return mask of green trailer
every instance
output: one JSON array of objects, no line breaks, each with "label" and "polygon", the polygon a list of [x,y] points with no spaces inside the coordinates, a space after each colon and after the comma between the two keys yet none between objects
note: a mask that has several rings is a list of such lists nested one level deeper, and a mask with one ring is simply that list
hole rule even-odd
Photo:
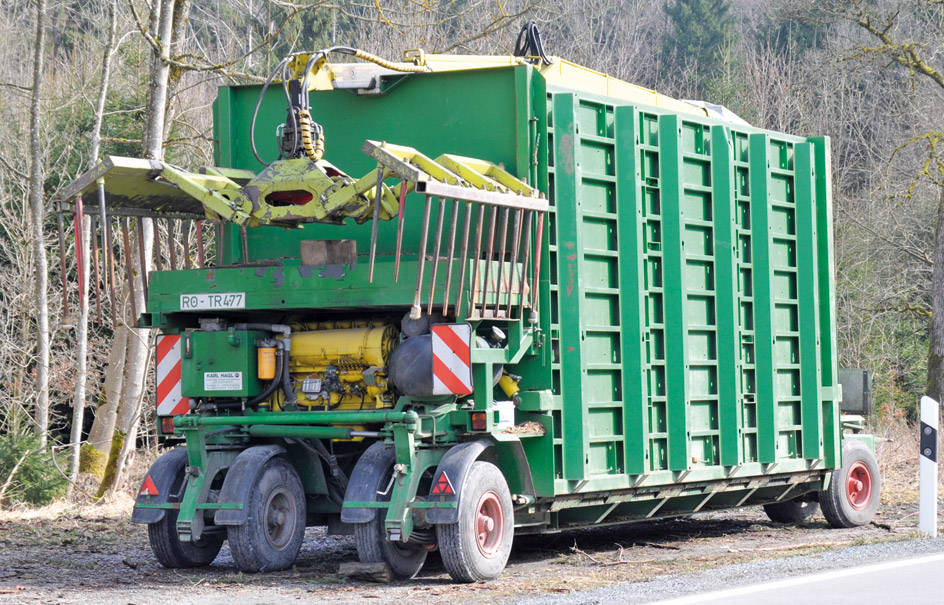
[{"label": "green trailer", "polygon": [[208,565],[228,538],[237,566],[251,572],[291,567],[308,525],[354,535],[362,563],[386,563],[397,578],[414,577],[433,548],[457,582],[496,578],[506,564],[513,537],[762,504],[775,521],[802,521],[820,506],[831,525],[847,527],[869,523],[878,505],[880,481],[870,436],[844,431],[840,420],[833,259],[829,140],[771,132],[713,117],[703,110],[556,59],[413,56],[403,63],[372,63],[369,54],[351,51],[368,63],[330,64],[320,55],[293,57],[285,85],[221,87],[214,108],[217,167],[189,173],[164,164],[111,158],[60,193],[61,209],[123,224],[126,260],[136,262],[131,236],[157,224],[156,259],[170,246],[172,259],[146,276],[147,305],[139,324],[156,330],[158,430],[183,444],[159,457],[141,487],[132,518],[148,525],[153,552],[165,567]]}]

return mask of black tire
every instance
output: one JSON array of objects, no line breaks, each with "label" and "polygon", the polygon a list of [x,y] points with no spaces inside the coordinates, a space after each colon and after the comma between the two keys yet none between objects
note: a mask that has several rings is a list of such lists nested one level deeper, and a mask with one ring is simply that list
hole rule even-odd
[{"label": "black tire", "polygon": [[[221,549],[224,539],[222,533],[204,535],[197,543],[180,541],[176,528],[178,513],[177,509],[168,509],[160,521],[148,525],[148,538],[153,553],[161,565],[167,568],[189,568],[205,566],[213,562]],[[171,487],[168,502],[177,503],[181,501],[185,476],[185,464],[180,469]]]},{"label": "black tire", "polygon": [[509,490],[504,477],[499,469],[491,463],[480,461],[473,463],[461,486],[457,523],[437,525],[438,544],[444,566],[455,582],[472,582],[497,578],[505,568],[511,551],[514,531],[514,514]]},{"label": "black tire", "polygon": [[[374,563],[385,562],[396,579],[402,580],[411,579],[423,568],[428,550],[422,545],[393,542],[387,539],[384,523],[386,509],[377,509],[373,521],[354,524],[354,533],[359,562],[364,563]],[[371,446],[362,456],[358,463],[371,464],[373,468],[369,480],[373,485],[368,487],[372,493],[384,492],[387,488],[396,459],[394,447],[378,442]],[[378,494],[378,501],[389,501],[390,491],[382,495]]]},{"label": "black tire", "polygon": [[301,482],[293,466],[283,458],[272,458],[259,470],[252,484],[247,505],[248,518],[245,524],[228,527],[228,537],[233,557],[238,567],[245,572],[258,572],[284,570],[294,564],[304,538],[306,515],[305,493]]},{"label": "black tire", "polygon": [[829,487],[818,495],[824,516],[830,525],[836,528],[848,528],[866,525],[872,521],[880,503],[881,479],[877,462],[872,452],[861,442],[851,440],[843,442],[842,455],[842,467],[832,473]]},{"label": "black tire", "polygon": [[789,523],[794,524],[803,523],[819,511],[819,506],[818,502],[811,500],[809,496],[803,496],[789,500],[768,504],[763,507],[765,512],[771,521],[779,523]]}]

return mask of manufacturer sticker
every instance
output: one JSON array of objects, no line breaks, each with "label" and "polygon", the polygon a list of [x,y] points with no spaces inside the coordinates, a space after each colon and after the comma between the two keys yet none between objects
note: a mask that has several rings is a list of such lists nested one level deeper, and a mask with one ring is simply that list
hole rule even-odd
[{"label": "manufacturer sticker", "polygon": [[243,389],[242,376],[242,372],[206,372],[204,375],[204,391],[237,391]]},{"label": "manufacturer sticker", "polygon": [[246,296],[244,292],[232,292],[228,293],[196,294],[184,294],[180,295],[180,307],[181,311],[192,310],[240,309],[245,309],[246,300]]}]

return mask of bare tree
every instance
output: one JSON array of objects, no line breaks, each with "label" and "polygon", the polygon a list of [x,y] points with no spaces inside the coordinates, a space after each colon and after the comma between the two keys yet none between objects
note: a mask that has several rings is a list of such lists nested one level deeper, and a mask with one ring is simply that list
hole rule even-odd
[{"label": "bare tree", "polygon": [[46,444],[49,418],[49,363],[50,341],[48,298],[47,261],[43,228],[44,207],[43,188],[44,175],[42,142],[40,132],[43,68],[43,53],[45,42],[46,0],[36,0],[36,22],[33,63],[33,78],[30,113],[30,141],[31,153],[29,187],[30,215],[33,231],[33,241],[36,333],[36,399],[34,411],[34,429],[42,444]]},{"label": "bare tree", "polygon": [[[82,280],[79,286],[82,291],[80,311],[76,326],[76,383],[73,401],[73,414],[70,440],[71,450],[69,495],[78,477],[80,466],[81,445],[86,404],[86,390],[88,374],[88,346],[89,312],[90,251],[92,220],[86,216],[82,226],[81,247],[87,252],[83,255]],[[108,35],[103,52],[101,78],[95,110],[89,155],[89,167],[93,167],[97,163],[100,148],[102,124],[110,81],[112,59],[117,40],[117,13],[116,0],[112,0],[108,5]]]}]

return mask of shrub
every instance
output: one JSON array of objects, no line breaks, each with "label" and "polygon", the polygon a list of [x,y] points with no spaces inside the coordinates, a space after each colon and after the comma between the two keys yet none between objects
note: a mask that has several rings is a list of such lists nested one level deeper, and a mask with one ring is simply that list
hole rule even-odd
[{"label": "shrub", "polygon": [[49,448],[40,447],[39,439],[32,435],[7,434],[0,436],[0,490],[10,477],[18,462],[22,459],[3,495],[3,500],[0,504],[7,504],[15,502],[37,505],[44,505],[59,497],[64,491],[67,484],[66,480],[56,468]]}]

